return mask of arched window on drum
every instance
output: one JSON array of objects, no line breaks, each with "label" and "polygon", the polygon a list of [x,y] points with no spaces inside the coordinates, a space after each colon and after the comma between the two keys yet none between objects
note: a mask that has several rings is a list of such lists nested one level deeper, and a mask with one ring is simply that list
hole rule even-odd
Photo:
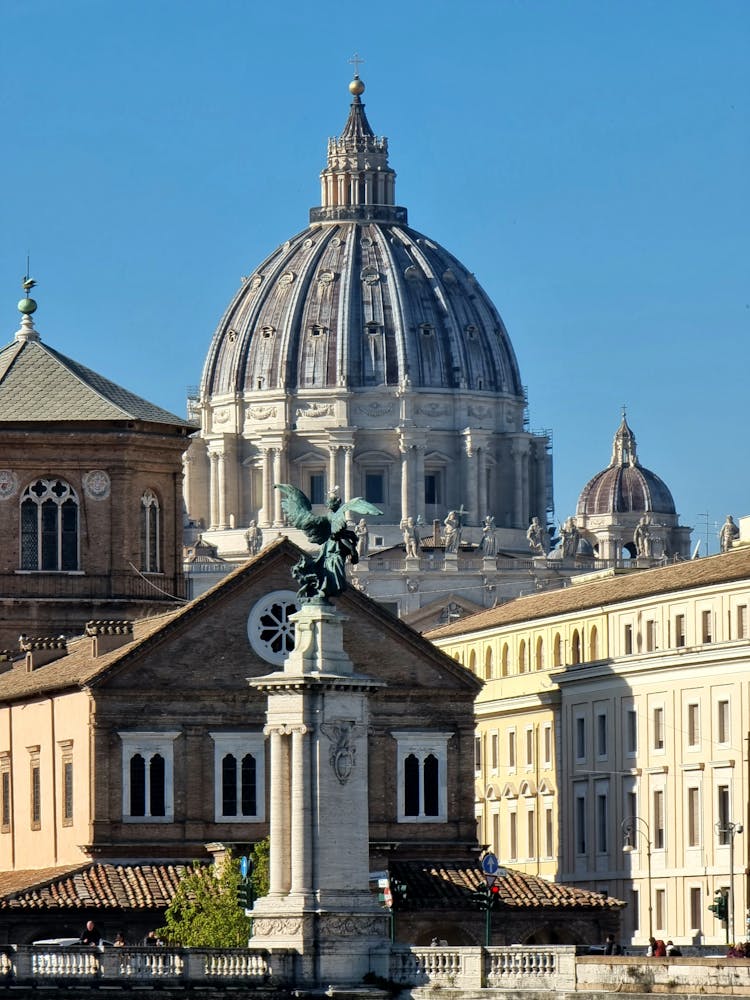
[{"label": "arched window on drum", "polygon": [[146,489],[141,498],[141,568],[143,572],[157,573],[161,571],[160,551],[161,537],[160,508],[158,498],[151,489]]}]

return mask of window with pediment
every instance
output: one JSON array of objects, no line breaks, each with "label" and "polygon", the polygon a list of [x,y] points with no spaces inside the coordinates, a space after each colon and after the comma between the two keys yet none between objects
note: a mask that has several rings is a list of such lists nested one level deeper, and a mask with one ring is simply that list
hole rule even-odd
[{"label": "window with pediment", "polygon": [[71,485],[61,478],[37,479],[27,486],[22,495],[20,509],[21,558],[20,569],[32,571],[76,571],[79,567],[79,503],[77,495]]}]

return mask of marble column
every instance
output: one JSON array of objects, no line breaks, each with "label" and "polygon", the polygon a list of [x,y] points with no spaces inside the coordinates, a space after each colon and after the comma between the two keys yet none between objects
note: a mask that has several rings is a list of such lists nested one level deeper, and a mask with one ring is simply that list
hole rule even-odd
[{"label": "marble column", "polygon": [[418,445],[415,449],[415,462],[416,466],[414,490],[415,495],[414,514],[415,520],[418,515],[423,514],[425,505],[424,496],[425,468],[425,445]]},{"label": "marble column", "polygon": [[476,514],[477,518],[477,524],[481,524],[484,518],[489,512],[489,500],[487,486],[487,455],[485,447],[481,447],[477,452],[478,507]]},{"label": "marble column", "polygon": [[329,461],[328,484],[328,492],[330,493],[338,483],[338,459],[339,445],[329,445]]},{"label": "marble column", "polygon": [[468,520],[476,523],[478,518],[478,495],[477,464],[477,449],[468,439],[465,443],[465,451],[467,459],[466,464],[466,474],[465,487],[466,491],[467,505],[469,516]]},{"label": "marble column", "polygon": [[289,851],[291,844],[286,843],[288,828],[287,818],[289,807],[289,768],[288,739],[282,733],[281,728],[272,728],[270,732],[271,751],[270,756],[271,771],[270,790],[270,842],[280,845],[278,849],[271,852],[269,896],[278,896],[286,894],[289,890]]},{"label": "marble column", "polygon": [[347,502],[352,499],[353,487],[353,459],[354,445],[346,445],[344,448],[344,501]]},{"label": "marble column", "polygon": [[310,845],[312,833],[311,826],[310,791],[310,757],[308,728],[302,724],[292,729],[291,777],[292,775],[291,804],[291,862],[292,866],[291,893],[306,894],[311,891],[311,854]]},{"label": "marble column", "polygon": [[403,522],[410,514],[411,469],[410,468],[410,448],[407,444],[402,442],[401,447],[401,518]]},{"label": "marble column", "polygon": [[220,502],[219,469],[218,471],[219,457],[217,452],[209,452],[210,464],[210,528],[215,529],[220,527]]},{"label": "marble column", "polygon": [[513,443],[511,451],[514,463],[514,506],[513,515],[515,527],[526,527],[528,518],[528,511],[524,503],[524,481],[525,459],[527,452],[527,445],[525,441],[517,440]]},{"label": "marble column", "polygon": [[271,474],[271,456],[269,447],[261,447],[262,461],[261,470],[262,474],[261,493],[262,502],[259,523],[261,527],[270,527],[272,506],[271,495],[272,491]]},{"label": "marble column", "polygon": [[273,449],[273,480],[272,487],[274,515],[274,524],[279,526],[283,524],[282,506],[282,495],[281,491],[273,489],[274,485],[282,482],[282,453],[281,448],[277,447]]},{"label": "marble column", "polygon": [[222,452],[216,455],[217,481],[218,511],[218,527],[225,530],[228,526],[227,509],[226,455]]}]

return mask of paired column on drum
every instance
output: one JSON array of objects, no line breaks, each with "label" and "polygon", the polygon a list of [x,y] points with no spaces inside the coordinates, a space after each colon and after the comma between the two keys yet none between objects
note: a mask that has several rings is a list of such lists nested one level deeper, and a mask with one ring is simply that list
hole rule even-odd
[{"label": "paired column on drum", "polygon": [[339,486],[339,494],[342,500],[346,502],[353,498],[354,492],[353,474],[354,434],[352,428],[345,428],[342,433],[331,433],[327,445],[329,453],[328,484],[328,489],[332,490],[335,486]]},{"label": "paired column on drum", "polygon": [[[462,432],[464,448],[466,458],[465,501],[468,512],[468,523],[480,524],[485,515],[490,512],[487,485],[487,454],[490,437],[488,433],[477,431],[467,428]],[[463,501],[463,496],[458,498]]]},{"label": "paired column on drum", "polygon": [[514,440],[511,449],[514,465],[514,507],[513,511],[514,523],[517,527],[526,527],[529,522],[529,492],[528,488],[529,480],[529,437],[519,437]]},{"label": "paired column on drum", "polygon": [[424,491],[426,432],[414,431],[401,431],[399,438],[399,448],[401,456],[401,521],[410,516],[415,518],[419,515],[424,513]]}]

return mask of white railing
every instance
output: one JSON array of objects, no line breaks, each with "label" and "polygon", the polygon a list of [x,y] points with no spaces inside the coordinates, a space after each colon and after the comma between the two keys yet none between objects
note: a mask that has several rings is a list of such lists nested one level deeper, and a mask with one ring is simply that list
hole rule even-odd
[{"label": "white railing", "polygon": [[[576,956],[574,946],[446,947],[413,947],[396,945],[391,947],[389,978],[404,987],[454,988],[477,991],[487,988],[515,993],[523,991],[594,992],[639,992],[700,991],[707,995],[739,994],[750,995],[750,959],[691,956],[663,959],[634,956]],[[272,983],[294,985],[298,953],[292,949],[196,949],[128,947],[124,948],[56,947],[1,945],[0,950],[0,973],[6,986],[51,985],[53,980],[90,987],[123,985],[177,988],[202,982],[255,986]]]},{"label": "white railing", "polygon": [[421,948],[393,947],[391,954],[390,979],[405,986],[449,986],[464,989],[479,989],[485,987],[510,990],[575,990],[576,955],[574,946],[513,946],[502,948],[451,948],[439,947]]},{"label": "white railing", "polygon": [[260,985],[272,979],[290,983],[294,974],[294,952],[288,949],[198,949],[159,947],[130,947],[101,949],[83,946],[62,947],[6,945],[0,953],[0,972],[6,979],[21,982],[67,979],[85,982],[122,980],[154,983],[160,981],[174,983],[202,980],[240,980],[245,983]]}]

